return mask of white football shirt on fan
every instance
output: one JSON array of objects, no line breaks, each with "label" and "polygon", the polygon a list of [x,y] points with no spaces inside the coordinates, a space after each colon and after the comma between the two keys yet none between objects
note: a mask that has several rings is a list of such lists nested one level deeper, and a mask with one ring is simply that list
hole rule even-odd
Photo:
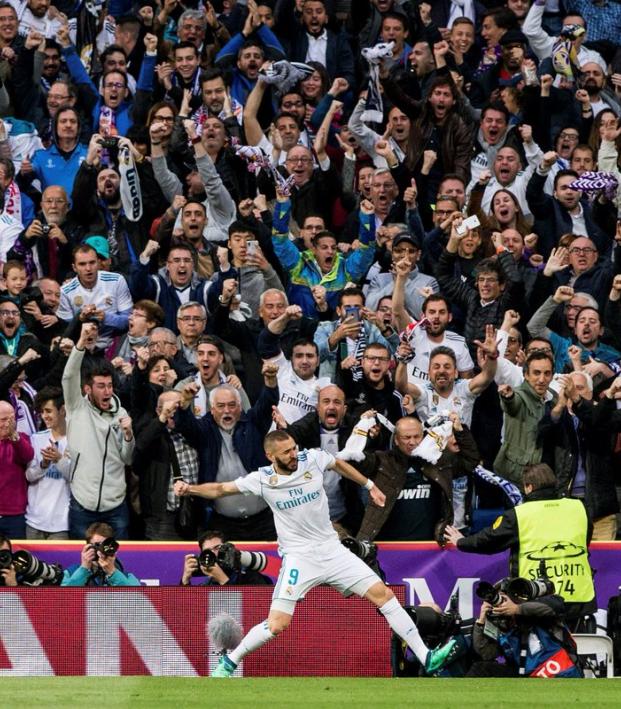
[{"label": "white football shirt on fan", "polygon": [[[319,389],[331,384],[330,378],[326,377],[319,378],[314,376],[306,380],[299,377],[294,370],[290,361],[286,359],[282,351],[279,356],[265,361],[278,364],[279,368],[277,375],[279,394],[278,408],[287,422],[291,424],[297,421],[310,412],[316,410]],[[272,430],[276,427],[273,425]]]},{"label": "white football shirt on fan", "polygon": [[435,390],[430,382],[419,379],[413,382],[421,392],[421,396],[416,403],[416,412],[423,423],[429,418],[437,414],[447,415],[453,411],[458,413],[462,422],[470,428],[471,424],[473,407],[477,396],[471,393],[469,385],[471,380],[457,379],[450,394],[446,397],[442,397]]},{"label": "white football shirt on fan", "polygon": [[437,343],[430,340],[425,330],[421,328],[415,328],[411,343],[415,353],[414,359],[407,364],[408,380],[413,381],[417,378],[428,382],[429,361],[431,351],[440,346],[449,347],[455,354],[457,362],[457,368],[459,372],[465,372],[475,367],[464,338],[456,333],[446,330],[441,342]]},{"label": "white football shirt on fan", "polygon": [[257,471],[236,479],[234,483],[242,493],[260,495],[267,503],[273,512],[279,546],[279,553],[283,554],[313,552],[320,546],[340,547],[339,538],[330,521],[328,499],[323,487],[323,472],[335,463],[334,456],[318,449],[304,450],[298,452],[298,469],[290,475],[278,475],[272,466],[263,466]]}]

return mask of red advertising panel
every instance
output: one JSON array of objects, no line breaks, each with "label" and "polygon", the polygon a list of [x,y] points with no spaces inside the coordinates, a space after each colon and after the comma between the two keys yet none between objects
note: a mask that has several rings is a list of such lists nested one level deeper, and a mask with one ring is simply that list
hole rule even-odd
[{"label": "red advertising panel", "polygon": [[[238,587],[234,588],[118,588],[96,589],[57,588],[4,588],[0,590],[0,676],[71,675],[144,675],[191,676],[208,675],[219,659],[208,645],[207,628],[209,620],[220,613],[227,613],[239,622],[245,632],[267,617],[272,591],[269,587]],[[390,676],[390,630],[384,619],[367,601],[354,597],[345,599],[327,586],[312,590],[303,602],[299,603],[291,627],[281,636],[246,658],[235,673],[241,676]],[[395,594],[403,601],[404,587],[394,587]]]}]

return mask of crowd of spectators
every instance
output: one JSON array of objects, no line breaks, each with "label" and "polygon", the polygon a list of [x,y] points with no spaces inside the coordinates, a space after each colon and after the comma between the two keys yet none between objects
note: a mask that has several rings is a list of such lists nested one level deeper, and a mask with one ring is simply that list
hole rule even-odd
[{"label": "crowd of spectators", "polygon": [[[0,532],[12,539],[87,539],[113,528],[117,539],[192,540],[209,528],[233,540],[275,540],[272,514],[260,497],[239,495],[213,501],[181,500],[173,494],[173,482],[227,482],[267,464],[262,439],[274,427],[288,430],[299,446],[341,452],[362,416],[378,415],[357,466],[388,495],[385,509],[374,508],[358,488],[334,473],[325,477],[331,520],[340,531],[367,539],[441,540],[447,523],[465,530],[479,509],[504,506],[499,492],[472,475],[479,464],[521,488],[524,466],[544,462],[553,467],[563,494],[582,499],[594,524],[594,539],[615,539],[621,420],[621,160],[621,3],[590,0],[218,0],[118,0],[70,3],[65,0],[1,0],[0,19]],[[428,430],[446,418],[454,430],[439,460],[431,464],[416,453]],[[87,573],[94,553],[88,545],[68,582]],[[109,561],[108,578],[123,573]]]}]

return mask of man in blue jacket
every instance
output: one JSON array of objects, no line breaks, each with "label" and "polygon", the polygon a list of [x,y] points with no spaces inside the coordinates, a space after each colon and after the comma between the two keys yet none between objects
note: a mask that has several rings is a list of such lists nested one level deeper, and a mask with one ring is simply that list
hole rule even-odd
[{"label": "man in blue jacket", "polygon": [[[272,423],[272,410],[278,402],[277,364],[268,363],[263,365],[264,386],[255,405],[247,412],[243,414],[239,392],[229,384],[220,385],[211,391],[209,402],[212,410],[197,420],[190,407],[198,388],[196,384],[189,384],[182,390],[181,407],[175,417],[175,427],[199,453],[199,471],[198,482],[226,482],[247,474],[266,464],[263,441]],[[241,494],[213,502],[213,509],[206,508],[204,527],[219,528],[229,538],[237,540],[276,540],[272,514],[265,502],[257,496]]]}]

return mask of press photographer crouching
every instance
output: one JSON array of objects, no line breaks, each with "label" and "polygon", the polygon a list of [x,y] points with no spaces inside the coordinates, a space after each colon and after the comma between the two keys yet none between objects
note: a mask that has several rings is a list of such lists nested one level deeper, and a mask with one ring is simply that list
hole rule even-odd
[{"label": "press photographer crouching", "polygon": [[10,539],[0,533],[0,586],[12,587],[23,586],[60,585],[63,577],[63,571],[60,565],[43,562],[26,550],[13,551]]},{"label": "press photographer crouching", "polygon": [[[579,664],[575,642],[564,622],[565,604],[562,598],[554,593],[554,583],[543,577],[533,580],[518,578],[504,579],[493,586],[486,582],[480,582],[475,592],[483,601],[479,617],[474,626],[472,638],[473,651],[482,659],[474,662],[466,677],[531,677],[554,678],[580,678],[584,675]],[[545,566],[542,562],[541,574],[545,574]]]},{"label": "press photographer crouching", "polygon": [[125,572],[121,563],[116,555],[119,549],[119,545],[115,538],[115,533],[112,527],[105,523],[95,522],[86,529],[86,543],[81,552],[81,563],[70,566],[65,571],[61,586],[140,586],[140,582],[133,574]]},{"label": "press photographer crouching", "polygon": [[198,585],[206,586],[215,585],[272,585],[271,578],[260,573],[267,567],[267,559],[264,553],[243,551],[238,550],[233,544],[226,541],[224,533],[218,530],[208,530],[201,535],[198,540],[198,545],[201,551],[199,555],[187,554],[185,558],[183,573],[180,584],[184,586],[189,586],[191,577],[202,576],[206,577],[205,581]]}]

